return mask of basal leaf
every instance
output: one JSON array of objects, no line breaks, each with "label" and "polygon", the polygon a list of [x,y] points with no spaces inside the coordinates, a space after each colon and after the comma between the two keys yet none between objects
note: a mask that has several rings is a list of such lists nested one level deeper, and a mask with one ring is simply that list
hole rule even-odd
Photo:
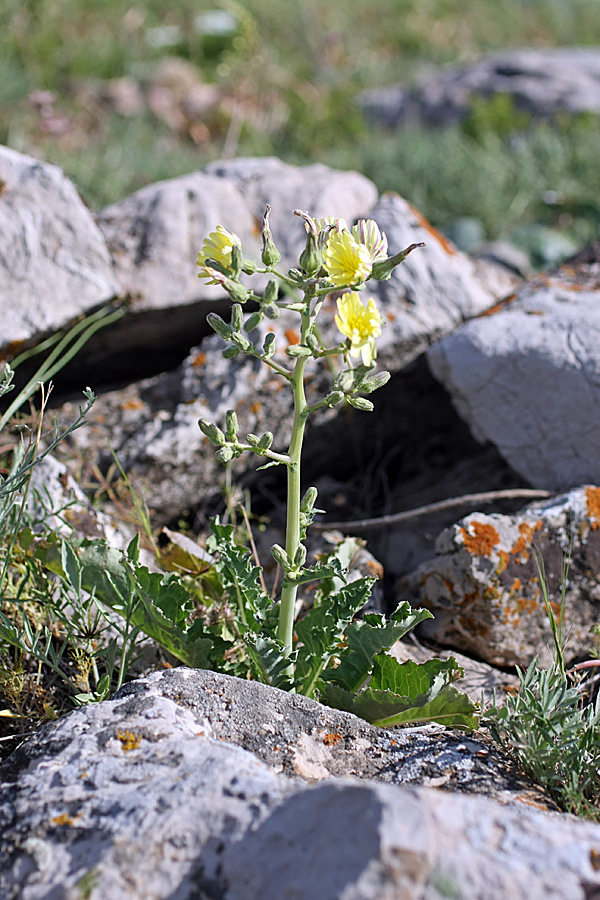
[{"label": "basal leaf", "polygon": [[293,681],[290,669],[294,661],[294,655],[288,656],[284,655],[282,643],[270,637],[262,635],[253,635],[247,634],[246,642],[262,682],[287,691],[292,689]]},{"label": "basal leaf", "polygon": [[323,681],[334,682],[352,693],[356,693],[371,673],[375,656],[383,650],[387,650],[416,625],[427,618],[431,618],[431,613],[423,609],[412,609],[408,603],[402,603],[387,621],[379,614],[367,614],[363,620],[352,622],[347,629],[347,647],[338,656],[340,662],[337,668],[328,669],[322,674]]},{"label": "basal leaf", "polygon": [[333,656],[339,654],[339,644],[354,616],[367,602],[375,579],[363,578],[346,585],[336,594],[312,609],[296,626],[299,646],[295,680],[297,691],[307,696],[312,696],[318,678]]}]

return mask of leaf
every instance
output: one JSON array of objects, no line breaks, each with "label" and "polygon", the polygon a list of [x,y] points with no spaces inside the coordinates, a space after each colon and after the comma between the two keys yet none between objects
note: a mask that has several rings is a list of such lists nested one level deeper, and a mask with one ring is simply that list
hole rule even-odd
[{"label": "leaf", "polygon": [[310,567],[304,567],[296,573],[286,574],[284,582],[300,585],[325,578],[337,578],[344,582],[345,578],[344,571],[340,562],[337,558],[333,557],[326,563],[319,563]]},{"label": "leaf", "polygon": [[477,707],[469,697],[455,688],[450,682],[457,668],[454,659],[445,660],[433,659],[419,665],[411,661],[401,664],[392,657],[380,653],[374,660],[374,676],[367,690],[354,694],[337,684],[323,684],[322,698],[328,705],[351,712],[375,725],[386,727],[434,721],[453,727],[477,728],[478,724]]},{"label": "leaf", "polygon": [[312,608],[306,616],[298,622],[296,628],[299,644],[295,681],[298,692],[308,696],[312,696],[318,677],[334,655],[339,654],[339,644],[355,614],[364,606],[368,599],[375,579],[363,578],[343,587],[338,593],[318,606]]},{"label": "leaf", "polygon": [[61,562],[65,575],[70,586],[78,597],[81,592],[81,565],[77,556],[73,549],[67,541],[63,541],[61,549]]},{"label": "leaf", "polygon": [[283,651],[283,645],[278,641],[268,636],[260,635],[252,636],[248,634],[246,638],[246,642],[262,682],[284,690],[290,691],[294,685],[290,669],[293,665],[295,653],[286,657]]},{"label": "leaf", "polygon": [[347,648],[339,656],[340,663],[337,668],[325,670],[322,677],[324,681],[334,682],[352,693],[356,693],[371,673],[375,655],[391,647],[415,626],[424,620],[432,617],[429,611],[422,609],[413,609],[405,602],[400,604],[387,622],[381,614],[367,614],[362,621],[353,622],[347,629]]},{"label": "leaf", "polygon": [[213,563],[213,557],[195,541],[182,533],[172,531],[164,527],[163,532],[169,540],[169,545],[161,551],[161,562],[167,568],[173,571],[180,571],[184,570],[195,574],[205,572]]}]

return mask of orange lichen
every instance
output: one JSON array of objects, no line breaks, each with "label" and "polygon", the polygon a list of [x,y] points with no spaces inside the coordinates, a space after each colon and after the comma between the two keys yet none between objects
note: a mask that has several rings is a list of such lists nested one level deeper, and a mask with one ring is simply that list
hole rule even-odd
[{"label": "orange lichen", "polygon": [[260,402],[258,401],[254,401],[250,406],[250,412],[254,414],[258,414],[260,411],[262,407]]},{"label": "orange lichen", "polygon": [[543,525],[540,519],[534,526],[527,523],[520,523],[518,527],[519,532],[519,536],[511,549],[510,553],[519,558],[514,561],[520,564],[526,562],[530,557],[529,547],[533,538],[534,533],[540,530]]},{"label": "orange lichen", "polygon": [[410,204],[408,204],[412,213],[420,226],[438,242],[448,255],[456,255],[458,251],[454,244],[440,232],[426,219],[420,211]]},{"label": "orange lichen", "polygon": [[323,739],[323,743],[328,746],[332,746],[340,743],[343,739],[342,735],[336,732],[336,733],[327,733]]},{"label": "orange lichen", "polygon": [[600,488],[592,486],[588,486],[586,489],[587,513],[590,519],[590,526],[592,530],[596,530],[600,528]]},{"label": "orange lichen", "polygon": [[123,752],[127,753],[138,748],[140,743],[141,738],[130,731],[126,731],[122,732],[118,732],[116,736],[121,743]]},{"label": "orange lichen", "polygon": [[80,818],[81,813],[74,817],[71,817],[68,813],[63,813],[56,816],[51,819],[52,824],[60,826],[65,825],[73,825],[78,818]]},{"label": "orange lichen", "polygon": [[127,410],[138,410],[143,408],[144,404],[141,400],[137,399],[133,399],[122,402],[120,405],[120,409],[124,411]]},{"label": "orange lichen", "polygon": [[491,306],[476,317],[485,317],[493,315],[498,312],[502,310],[511,303],[517,299],[517,293],[512,293],[497,303]]},{"label": "orange lichen", "polygon": [[469,524],[469,531],[461,527],[460,532],[462,535],[465,548],[472,556],[486,556],[490,555],[494,547],[500,542],[500,537],[496,529],[488,523],[473,521]]},{"label": "orange lichen", "polygon": [[504,550],[499,550],[498,553],[499,562],[496,571],[496,575],[502,574],[506,568],[508,564],[509,560],[509,554]]},{"label": "orange lichen", "polygon": [[200,351],[192,360],[192,367],[200,367],[204,365],[206,361],[206,353]]},{"label": "orange lichen", "polygon": [[516,577],[513,582],[510,589],[511,593],[513,591],[517,592],[521,590],[522,588],[522,584],[521,580],[517,577]]}]

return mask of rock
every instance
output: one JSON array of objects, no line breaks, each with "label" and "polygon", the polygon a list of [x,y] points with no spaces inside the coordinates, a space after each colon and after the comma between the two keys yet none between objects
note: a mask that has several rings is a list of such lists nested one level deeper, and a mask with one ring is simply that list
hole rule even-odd
[{"label": "rock", "polygon": [[[444,896],[476,897],[480,900],[590,897],[600,881],[596,860],[600,826],[544,811],[544,796],[509,787],[510,762],[478,736],[459,737],[442,729],[377,730],[354,717],[272,688],[219,675],[182,668],[157,674],[127,686],[112,700],[88,706],[43,729],[0,767],[0,893],[7,900],[86,896],[90,900],[132,898],[221,898],[225,900],[297,898],[301,900],[388,900],[402,897],[429,900]],[[448,790],[462,766],[469,775],[459,782],[471,795]],[[483,784],[473,773],[486,771],[487,786],[497,800],[477,794]],[[437,780],[446,790],[416,785]]]},{"label": "rock", "polygon": [[528,278],[532,276],[534,272],[528,253],[507,241],[492,241],[480,245],[475,253],[476,258],[500,265],[519,277]]},{"label": "rock", "polygon": [[425,79],[414,88],[398,85],[364,92],[361,104],[370,121],[394,127],[413,122],[441,125],[466,118],[475,97],[491,98],[498,94],[512,97],[516,109],[523,110],[537,117],[548,117],[563,112],[573,115],[584,113],[600,114],[600,52],[596,47],[550,48],[507,51],[489,56],[468,65],[448,68]]},{"label": "rock", "polygon": [[0,232],[2,239],[0,250],[0,307],[3,325],[0,349],[14,355],[22,343],[32,343],[51,332],[64,328],[79,316],[90,312],[111,300],[120,291],[112,272],[110,258],[101,233],[73,185],[59,168],[0,146]]},{"label": "rock", "polygon": [[597,655],[595,634],[600,598],[600,488],[589,485],[550,500],[535,503],[513,516],[473,513],[440,534],[435,546],[436,556],[397,583],[398,597],[429,608],[435,618],[420,625],[421,633],[430,639],[473,655],[493,665],[526,667],[536,655],[545,667],[554,660],[553,639],[543,597],[537,559],[541,560],[553,615],[559,616],[564,568],[570,558],[564,592],[566,659],[569,663]]},{"label": "rock", "polygon": [[578,247],[576,243],[566,235],[558,230],[537,224],[520,227],[510,235],[510,240],[519,248],[527,252],[534,266],[539,269],[543,269],[560,264],[577,252]]},{"label": "rock", "polygon": [[478,439],[492,441],[513,469],[534,486],[552,491],[563,490],[587,482],[600,483],[600,427],[596,418],[600,395],[600,361],[597,350],[600,337],[600,312],[597,262],[576,262],[532,279],[486,315],[471,320],[429,350],[428,359],[431,370],[449,392],[458,411]]}]

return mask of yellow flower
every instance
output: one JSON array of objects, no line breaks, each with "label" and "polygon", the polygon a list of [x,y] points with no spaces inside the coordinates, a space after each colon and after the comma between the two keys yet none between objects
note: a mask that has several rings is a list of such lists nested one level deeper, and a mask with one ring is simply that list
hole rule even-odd
[{"label": "yellow flower", "polygon": [[336,287],[345,287],[358,284],[366,280],[370,276],[372,265],[369,249],[356,241],[354,237],[347,231],[333,232],[329,238],[323,257],[324,266],[328,273],[329,279]]},{"label": "yellow flower", "polygon": [[339,330],[349,339],[351,344],[350,355],[354,357],[361,355],[364,365],[369,366],[377,356],[375,338],[380,336],[382,319],[373,299],[370,297],[365,308],[358,293],[350,291],[344,294],[337,301],[339,315],[335,315],[335,322]]},{"label": "yellow flower", "polygon": [[[210,233],[208,237],[204,240],[202,248],[198,255],[197,264],[201,269],[197,277],[204,278],[211,277],[205,269],[206,263],[208,259],[214,260],[227,269],[231,269],[232,265],[232,249],[235,243],[241,247],[241,241],[237,235],[226,230],[223,226],[217,225],[216,230]],[[217,283],[213,281],[210,283]]]},{"label": "yellow flower", "polygon": [[361,244],[367,247],[372,262],[386,258],[387,254],[388,244],[386,234],[381,232],[377,224],[374,220],[359,220],[357,224],[352,227],[351,232],[354,238]]}]

